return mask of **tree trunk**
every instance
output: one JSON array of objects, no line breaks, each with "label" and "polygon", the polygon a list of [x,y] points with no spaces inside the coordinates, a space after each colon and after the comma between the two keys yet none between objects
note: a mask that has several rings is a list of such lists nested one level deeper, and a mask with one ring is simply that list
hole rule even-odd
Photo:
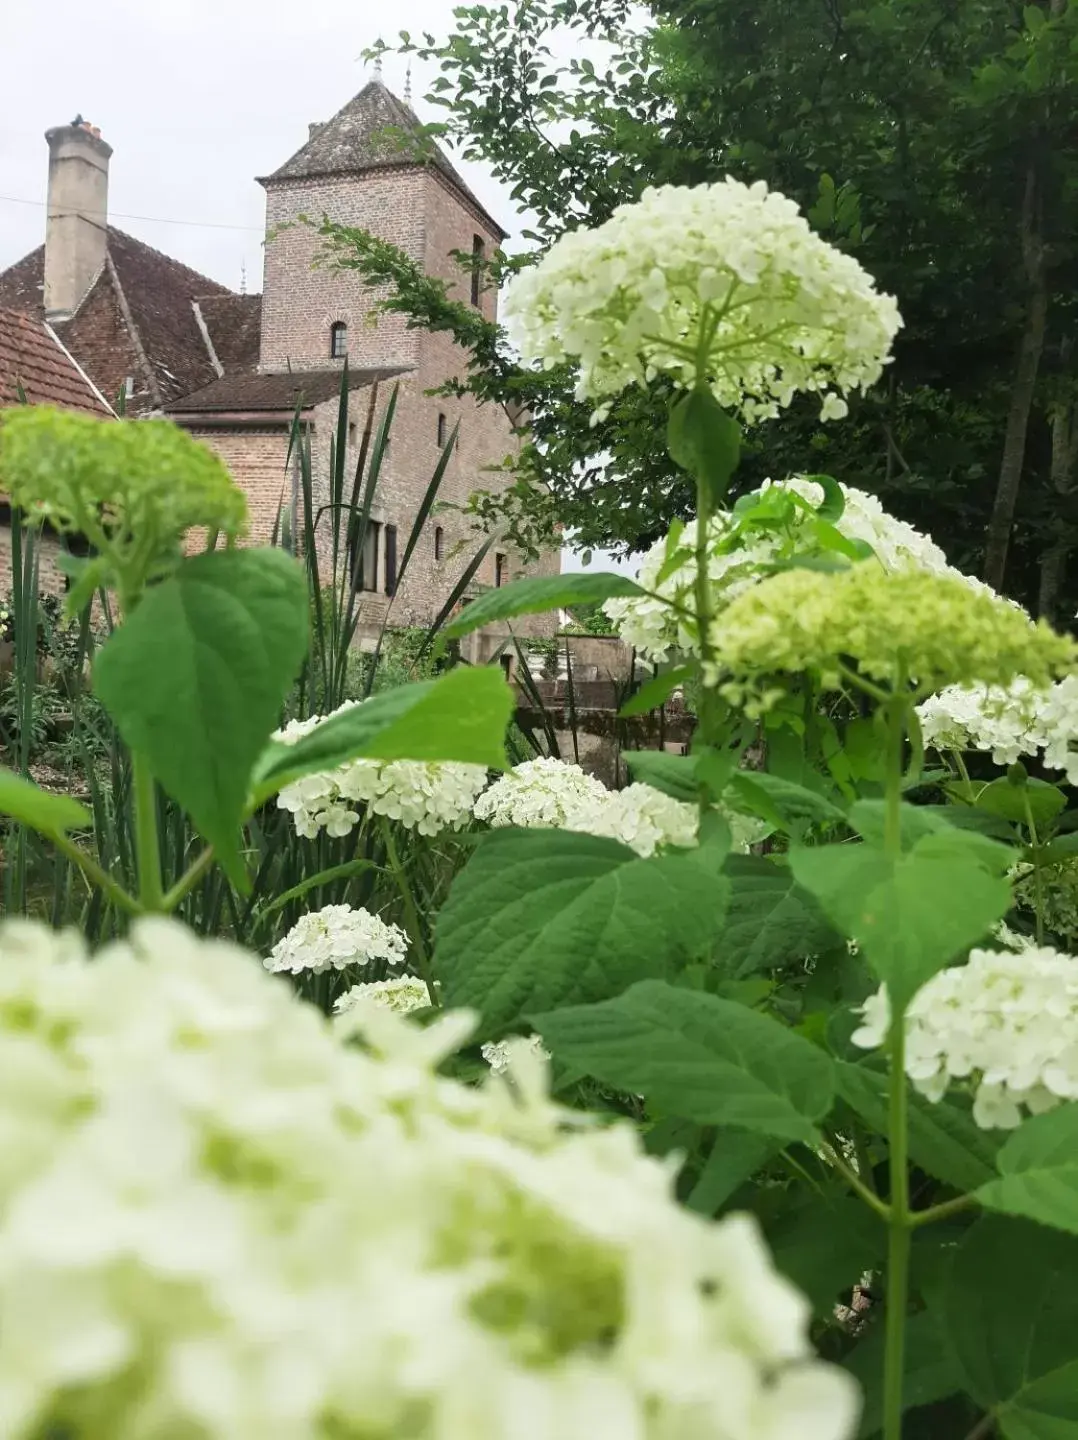
[{"label": "tree trunk", "polygon": [[[1078,416],[1074,402],[1069,401],[1057,409],[1052,417],[1051,426],[1052,441],[1050,479],[1052,490],[1061,498],[1067,497],[1073,488],[1078,462]],[[1050,621],[1054,620],[1058,596],[1065,575],[1068,560],[1075,546],[1075,530],[1069,516],[1059,516],[1061,527],[1055,540],[1042,553],[1037,614]],[[1062,347],[1062,360],[1069,359],[1071,347],[1068,341]]]},{"label": "tree trunk", "polygon": [[996,590],[1002,590],[1012,527],[1021,481],[1029,422],[1044,343],[1048,302],[1042,222],[1042,207],[1035,155],[1030,160],[1027,171],[1021,222],[1021,243],[1028,295],[1025,326],[1020,345],[1007,422],[997,489],[988,528],[984,580]]}]

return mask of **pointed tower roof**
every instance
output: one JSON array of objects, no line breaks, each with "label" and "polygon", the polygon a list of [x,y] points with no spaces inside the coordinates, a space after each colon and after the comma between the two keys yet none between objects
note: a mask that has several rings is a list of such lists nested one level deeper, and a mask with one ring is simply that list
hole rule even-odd
[{"label": "pointed tower roof", "polygon": [[326,123],[312,127],[308,142],[272,174],[258,179],[266,188],[278,182],[340,174],[356,174],[379,169],[404,166],[430,166],[498,236],[504,238],[506,233],[484,208],[439,146],[424,132],[422,123],[411,106],[394,95],[379,78],[373,79]]}]

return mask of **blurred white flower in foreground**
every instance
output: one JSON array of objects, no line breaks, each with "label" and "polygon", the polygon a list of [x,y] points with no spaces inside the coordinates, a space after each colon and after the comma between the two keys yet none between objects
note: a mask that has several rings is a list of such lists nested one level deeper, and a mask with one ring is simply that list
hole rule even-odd
[{"label": "blurred white flower in foreground", "polygon": [[0,1433],[8,1440],[37,1440],[47,1433],[111,1440],[182,1434],[194,1440],[330,1440],[347,1435],[420,1440],[670,1440],[849,1440],[857,1423],[854,1381],[815,1357],[809,1339],[810,1305],[775,1271],[754,1219],[736,1214],[713,1224],[675,1204],[670,1166],[645,1156],[631,1125],[596,1126],[550,1102],[542,1059],[529,1051],[511,1059],[512,1085],[493,1073],[481,1089],[439,1078],[435,1066],[467,1037],[470,1017],[451,1013],[424,1030],[376,1005],[363,1016],[364,1048],[344,1044],[324,1017],[267,974],[255,958],[225,943],[199,940],[172,921],[146,920],[90,961],[78,940],[25,922],[0,929]]}]

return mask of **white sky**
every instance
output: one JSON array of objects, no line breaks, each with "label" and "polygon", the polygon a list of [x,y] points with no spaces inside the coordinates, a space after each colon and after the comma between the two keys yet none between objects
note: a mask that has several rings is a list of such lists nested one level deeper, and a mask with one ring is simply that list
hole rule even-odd
[{"label": "white sky", "polygon": [[[400,29],[443,36],[451,29],[454,0],[397,0],[386,6],[367,0],[138,0],[53,0],[47,5],[7,4],[2,24],[5,82],[0,89],[0,270],[43,242],[48,154],[43,132],[82,113],[113,147],[109,184],[109,218],[118,227],[232,288],[239,288],[244,265],[249,291],[261,290],[264,193],[253,177],[275,169],[306,141],[308,121],[325,121],[360,89],[372,73],[357,57],[380,36],[391,44]],[[502,187],[481,167],[455,159],[479,198],[512,233],[522,224]],[[423,120],[439,120],[443,113],[422,100],[435,68],[413,63],[412,99]],[[384,81],[400,95],[404,89],[405,61],[392,55],[384,61]]]}]

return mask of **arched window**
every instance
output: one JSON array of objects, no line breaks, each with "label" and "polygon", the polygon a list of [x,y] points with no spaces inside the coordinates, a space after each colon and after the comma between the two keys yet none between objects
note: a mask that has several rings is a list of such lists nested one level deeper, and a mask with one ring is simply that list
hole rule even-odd
[{"label": "arched window", "polygon": [[331,323],[330,332],[330,354],[333,359],[344,358],[348,353],[347,326],[342,320]]},{"label": "arched window", "polygon": [[444,557],[444,532],[442,526],[436,526],[434,533],[434,557],[436,561],[441,561]]}]

